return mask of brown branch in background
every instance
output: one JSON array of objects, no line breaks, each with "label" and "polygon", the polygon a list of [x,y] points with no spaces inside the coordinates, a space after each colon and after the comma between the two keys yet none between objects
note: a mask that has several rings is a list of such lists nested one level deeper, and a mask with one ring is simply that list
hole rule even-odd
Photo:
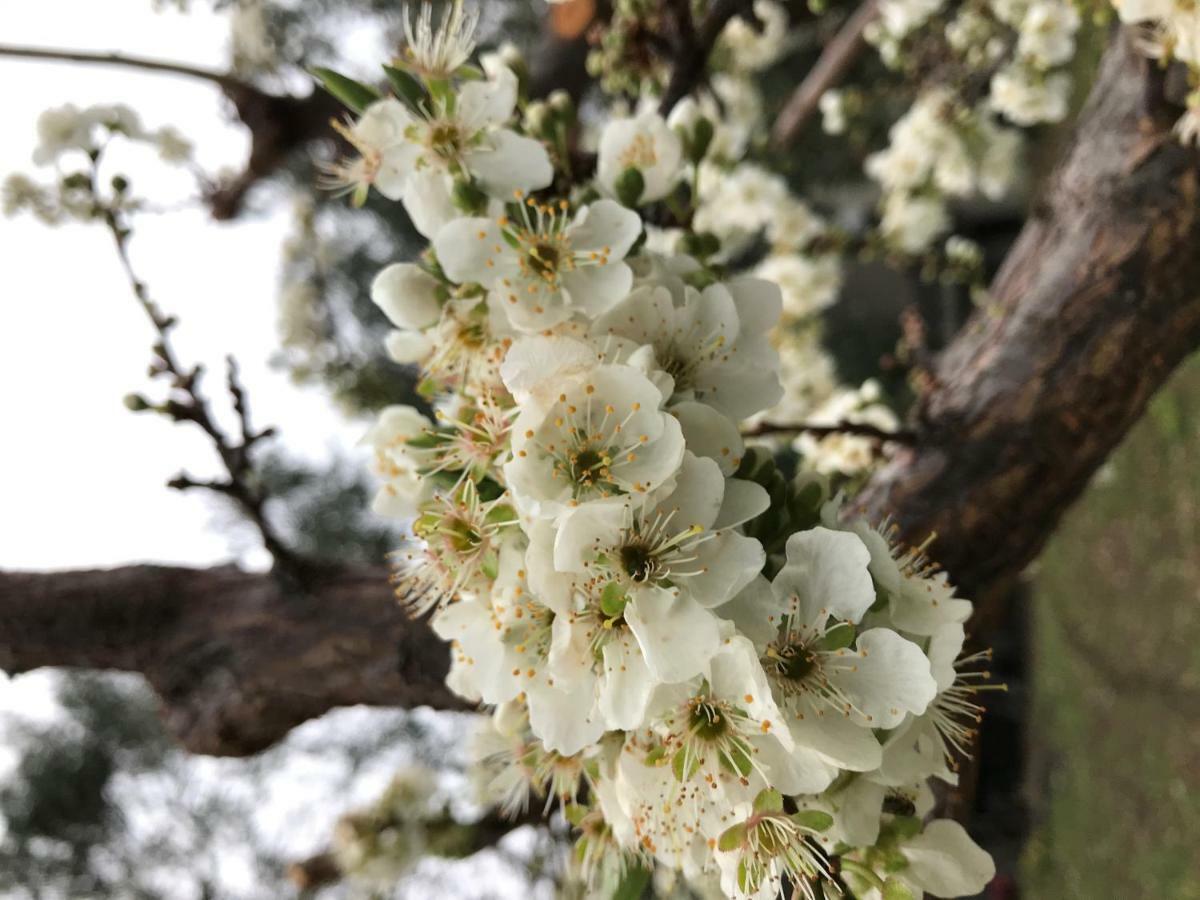
[{"label": "brown branch in background", "polygon": [[172,345],[171,334],[178,321],[174,316],[164,314],[150,297],[145,283],[138,277],[130,259],[128,246],[131,232],[127,219],[117,205],[103,203],[99,196],[94,164],[91,182],[91,189],[101,217],[113,238],[120,263],[135,297],[157,333],[150,376],[169,380],[171,395],[162,405],[156,405],[139,396],[132,397],[131,407],[136,410],[154,410],[169,416],[174,422],[192,422],[210,439],[226,471],[226,477],[219,480],[198,481],[183,473],[170,481],[168,486],[178,490],[202,488],[227,496],[257,529],[280,574],[290,577],[297,587],[302,580],[303,562],[285,545],[268,519],[265,512],[266,496],[252,464],[251,450],[260,441],[273,435],[272,428],[256,431],[251,427],[247,400],[234,359],[227,356],[227,385],[240,425],[239,438],[230,438],[214,420],[208,400],[200,388],[203,366],[186,367],[181,363]]},{"label": "brown branch in background", "polygon": [[780,151],[793,142],[818,109],[821,96],[828,90],[840,83],[866,46],[864,34],[867,27],[879,15],[879,0],[864,0],[825,47],[820,57],[783,107],[772,130],[772,145]]},{"label": "brown branch in background", "polygon": [[677,103],[689,94],[703,81],[709,56],[727,23],[738,15],[757,21],[753,15],[753,0],[715,0],[699,24],[692,21],[689,1],[669,3],[674,13],[675,31],[674,66],[660,102],[659,111],[664,116],[668,115]]},{"label": "brown branch in background", "polygon": [[79,51],[61,48],[42,48],[0,44],[0,57],[11,57],[47,61],[110,65],[185,76],[213,82],[225,89],[246,84],[230,74],[185,64],[112,52],[106,53]]},{"label": "brown branch in background", "polygon": [[858,436],[884,442],[892,442],[909,445],[915,444],[919,438],[915,432],[908,430],[889,431],[867,423],[844,421],[831,425],[823,425],[804,423],[776,423],[763,421],[741,432],[743,437],[756,437],[777,434],[789,434],[806,433],[818,438],[841,434]]},{"label": "brown branch in background", "polygon": [[1141,57],[1123,31],[1107,51],[1065,159],[1044,186],[1039,211],[1029,218],[992,284],[989,299],[935,363],[927,393],[920,398],[915,415],[921,440],[912,450],[902,450],[868,482],[858,500],[872,519],[893,518],[904,541],[916,544],[937,533],[936,559],[965,590],[973,593],[1020,570],[1035,557],[1065,511],[1144,410],[1149,399],[1180,361],[1200,346],[1200,159],[1170,133],[1179,111],[1147,88],[1155,81],[1156,64]]}]

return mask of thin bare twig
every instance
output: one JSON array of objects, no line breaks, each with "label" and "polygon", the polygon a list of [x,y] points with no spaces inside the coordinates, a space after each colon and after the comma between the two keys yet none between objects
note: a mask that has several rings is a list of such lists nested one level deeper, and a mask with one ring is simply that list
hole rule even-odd
[{"label": "thin bare twig", "polygon": [[199,364],[189,367],[182,364],[172,346],[171,334],[178,322],[176,316],[164,314],[150,296],[145,283],[138,276],[130,258],[128,246],[132,231],[126,216],[117,204],[102,202],[98,187],[98,151],[93,157],[90,185],[97,212],[112,236],[119,260],[133,294],[157,333],[150,376],[169,378],[173,394],[161,407],[146,403],[144,407],[158,410],[178,422],[192,422],[205,433],[214,447],[226,471],[225,479],[197,480],[182,472],[167,484],[178,491],[199,488],[214,491],[230,498],[257,529],[279,572],[298,585],[302,582],[303,563],[281,540],[265,514],[266,494],[258,480],[250,455],[253,445],[274,433],[270,428],[256,431],[251,427],[247,400],[233,357],[227,357],[227,384],[240,425],[240,439],[228,437],[212,416],[208,400],[200,388],[203,367]]},{"label": "thin bare twig", "polygon": [[918,435],[912,430],[903,430],[889,431],[867,423],[844,421],[831,425],[821,425],[805,423],[784,423],[762,422],[742,432],[742,437],[754,437],[777,434],[791,434],[804,433],[819,437],[823,437],[842,434],[858,436],[884,442],[891,442],[909,445],[916,444]]},{"label": "thin bare twig", "polygon": [[106,53],[79,51],[61,48],[45,48],[0,44],[0,56],[44,60],[120,66],[180,75],[213,82],[226,89],[245,83],[229,74],[181,63],[127,55],[114,52]]},{"label": "thin bare twig", "polygon": [[866,28],[879,14],[879,0],[864,0],[825,47],[820,57],[791,96],[778,116],[772,132],[772,144],[777,149],[783,149],[795,139],[818,108],[821,96],[841,81],[866,46],[864,35]]}]

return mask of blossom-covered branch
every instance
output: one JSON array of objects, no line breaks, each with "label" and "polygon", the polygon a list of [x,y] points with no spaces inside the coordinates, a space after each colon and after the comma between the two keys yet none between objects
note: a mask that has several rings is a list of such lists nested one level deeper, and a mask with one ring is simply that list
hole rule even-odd
[{"label": "blossom-covered branch", "polygon": [[[327,183],[361,203],[371,190],[400,203],[430,246],[417,262],[393,262],[375,277],[371,297],[397,327],[386,343],[394,359],[420,366],[436,419],[404,405],[386,409],[368,436],[382,483],[374,508],[412,523],[393,576],[401,602],[451,644],[450,688],[495,712],[478,750],[492,802],[515,815],[535,798],[557,800],[578,832],[577,876],[598,889],[655,864],[744,899],[779,895],[973,893],[990,879],[993,864],[956,823],[915,818],[932,808],[931,778],[952,782],[980,714],[981,656],[962,652],[970,609],[920,547],[897,545],[887,525],[841,516],[841,500],[821,474],[807,471],[785,484],[770,458],[744,447],[740,425],[783,398],[771,333],[785,307],[779,285],[732,271],[720,237],[698,234],[687,209],[718,128],[696,101],[676,105],[669,121],[652,109],[603,123],[594,177],[580,177],[556,134],[578,128],[570,105],[556,109],[556,123],[522,114],[518,80],[499,55],[470,66],[475,15],[455,2],[438,23],[427,5],[407,28],[407,53],[386,68],[391,97],[329,71],[320,76],[359,116],[343,130],[355,153],[330,168]],[[659,203],[678,214],[679,250],[651,248],[642,219]],[[706,15],[726,18],[700,27],[697,46],[715,45],[736,5],[717,2]],[[675,74],[660,86],[669,101]]]}]

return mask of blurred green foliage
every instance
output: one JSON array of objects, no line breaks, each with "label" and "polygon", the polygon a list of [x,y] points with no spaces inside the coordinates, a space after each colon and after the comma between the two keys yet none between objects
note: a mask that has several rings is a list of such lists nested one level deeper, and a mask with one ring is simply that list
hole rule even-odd
[{"label": "blurred green foliage", "polygon": [[1033,681],[1034,700],[1029,797],[1036,825],[1025,854],[1024,896],[1038,900],[1198,900],[1200,894],[1200,557],[1200,357],[1195,357],[1153,401],[1149,410],[1070,514],[1044,555],[1035,580]]}]

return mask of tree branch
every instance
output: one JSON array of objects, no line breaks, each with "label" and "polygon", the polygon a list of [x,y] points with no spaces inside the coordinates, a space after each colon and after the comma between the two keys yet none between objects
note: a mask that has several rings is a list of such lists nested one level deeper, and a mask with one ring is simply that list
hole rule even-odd
[{"label": "tree branch", "polygon": [[251,458],[251,450],[257,442],[272,435],[273,429],[254,430],[250,423],[247,397],[234,358],[227,355],[227,385],[239,423],[240,439],[229,438],[214,419],[207,398],[199,386],[203,371],[201,366],[186,367],[179,361],[172,343],[172,333],[178,321],[174,316],[164,314],[150,296],[146,283],[137,276],[129,254],[129,241],[132,233],[128,218],[118,202],[120,195],[108,204],[101,198],[97,176],[100,154],[98,150],[92,157],[90,188],[99,216],[112,236],[117,255],[132,292],[157,334],[150,371],[152,376],[169,380],[171,395],[162,405],[154,405],[140,397],[134,397],[134,408],[159,411],[176,422],[192,422],[208,437],[226,471],[226,478],[219,481],[198,481],[182,473],[167,483],[169,487],[180,491],[196,488],[211,490],[229,497],[258,531],[280,574],[289,578],[296,589],[302,586],[305,563],[286,546],[267,517],[265,508],[267,497],[257,477]]},{"label": "tree branch", "polygon": [[222,755],[249,755],[272,745],[294,727],[335,707],[359,704],[399,707],[470,708],[442,684],[450,662],[446,647],[424,623],[409,620],[395,601],[384,566],[334,570],[309,578],[307,600],[299,604],[272,576],[223,567],[207,570],[143,565],[113,569],[40,573],[0,573],[0,667],[13,674],[45,666],[133,671],[144,674],[161,698],[166,727],[189,751]]},{"label": "tree branch", "polygon": [[892,442],[911,445],[917,442],[918,437],[914,431],[902,429],[891,431],[863,422],[843,421],[830,425],[803,423],[777,423],[763,421],[741,432],[743,437],[753,437],[776,434],[789,434],[806,433],[818,438],[841,434],[860,436],[882,442]]},{"label": "tree branch", "polygon": [[841,81],[867,45],[864,36],[867,27],[879,14],[879,0],[864,0],[825,47],[817,61],[783,107],[772,130],[772,144],[777,149],[783,149],[795,139],[818,108],[821,96]]},{"label": "tree branch", "polygon": [[1200,344],[1200,157],[1170,134],[1179,110],[1167,106],[1155,64],[1140,57],[1125,33],[1107,51],[1072,144],[994,281],[990,300],[938,360],[916,414],[919,444],[900,451],[866,486],[858,502],[872,518],[892,517],[903,538],[916,544],[936,532],[932,554],[967,591],[976,592],[1016,574],[1036,556],[1064,512],[1144,410],[1149,399],[1177,365]]},{"label": "tree branch", "polygon": [[674,53],[675,62],[666,88],[660,101],[659,112],[666,117],[678,102],[688,95],[704,78],[709,56],[727,23],[735,17],[741,15],[752,16],[752,0],[715,0],[699,24],[692,23],[688,2],[676,3],[680,10],[677,19],[677,46]]},{"label": "tree branch", "polygon": [[247,85],[230,74],[174,62],[122,54],[114,52],[106,53],[79,51],[61,48],[42,48],[0,44],[0,57],[8,57],[60,62],[73,62],[127,67],[200,79],[215,83],[224,89]]}]

